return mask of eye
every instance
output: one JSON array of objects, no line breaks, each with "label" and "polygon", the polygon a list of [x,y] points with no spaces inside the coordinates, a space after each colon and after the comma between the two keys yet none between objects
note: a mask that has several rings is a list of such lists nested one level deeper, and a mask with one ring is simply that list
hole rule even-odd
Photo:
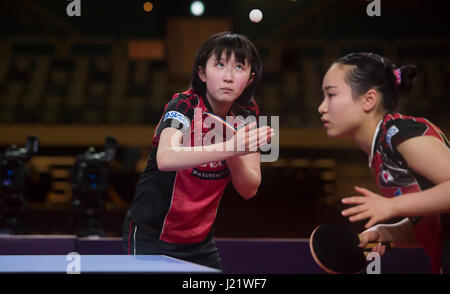
[{"label": "eye", "polygon": [[224,66],[225,65],[221,62],[218,62],[216,65],[217,68],[223,68]]},{"label": "eye", "polygon": [[337,95],[333,93],[322,93],[321,98],[323,100],[325,100],[327,98],[329,99]]},{"label": "eye", "polygon": [[243,65],[242,64],[238,64],[234,67],[236,67],[236,69],[243,70],[245,69]]}]

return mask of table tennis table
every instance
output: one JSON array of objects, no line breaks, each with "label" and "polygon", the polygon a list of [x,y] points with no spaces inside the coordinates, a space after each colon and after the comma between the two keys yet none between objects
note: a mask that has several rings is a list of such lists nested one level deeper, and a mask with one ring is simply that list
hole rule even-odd
[{"label": "table tennis table", "polygon": [[101,273],[221,273],[216,269],[188,262],[171,257],[162,255],[87,255],[70,254],[66,255],[4,255],[0,256],[0,273]]}]

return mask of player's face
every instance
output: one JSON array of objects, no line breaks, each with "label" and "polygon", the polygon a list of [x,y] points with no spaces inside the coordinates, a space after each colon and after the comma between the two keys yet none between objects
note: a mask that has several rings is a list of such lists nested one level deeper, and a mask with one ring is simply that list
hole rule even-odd
[{"label": "player's face", "polygon": [[328,136],[334,138],[353,137],[360,127],[363,121],[364,112],[359,101],[361,99],[354,99],[352,95],[352,90],[348,83],[345,80],[346,71],[350,69],[350,67],[346,65],[333,64],[324,77],[322,86],[323,100],[318,109],[318,110],[321,115],[321,120]]},{"label": "player's face", "polygon": [[227,61],[225,50],[217,60],[214,53],[207,61],[205,69],[199,69],[199,76],[202,81],[206,83],[206,94],[209,100],[213,99],[215,102],[226,103],[232,103],[240,96],[245,89],[253,80],[253,76],[251,73],[251,66],[246,59],[245,63],[239,62],[236,59],[233,52]]}]

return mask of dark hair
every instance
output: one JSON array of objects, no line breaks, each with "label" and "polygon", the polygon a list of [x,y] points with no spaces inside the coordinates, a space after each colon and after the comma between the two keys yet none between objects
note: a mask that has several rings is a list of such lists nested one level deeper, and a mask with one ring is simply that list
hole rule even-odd
[{"label": "dark hair", "polygon": [[251,67],[251,71],[254,75],[254,80],[243,92],[239,98],[235,101],[240,105],[247,105],[251,100],[261,79],[262,73],[262,65],[259,54],[254,45],[248,38],[242,35],[228,32],[223,32],[211,36],[203,45],[199,50],[195,59],[192,72],[191,84],[191,88],[196,92],[204,97],[206,93],[206,84],[198,77],[198,71],[199,67],[205,69],[207,61],[213,53],[217,59],[220,59],[221,55],[224,50],[226,51],[226,58],[229,59],[232,53],[234,53],[236,60],[243,63],[247,60]]},{"label": "dark hair", "polygon": [[[412,88],[412,84],[417,74],[417,68],[413,65],[402,66],[399,68],[388,59],[382,56],[372,53],[351,53],[336,60],[335,63],[340,64],[354,66],[346,75],[346,80],[352,89],[352,92],[358,96],[362,95],[372,88],[376,88],[383,96],[383,107],[389,112],[394,111],[398,105],[400,98]],[[399,73],[399,77],[395,76]]]}]

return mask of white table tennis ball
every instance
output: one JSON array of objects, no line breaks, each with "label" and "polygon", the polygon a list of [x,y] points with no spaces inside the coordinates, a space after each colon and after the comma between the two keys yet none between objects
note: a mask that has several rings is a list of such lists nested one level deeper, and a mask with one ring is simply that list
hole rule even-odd
[{"label": "white table tennis ball", "polygon": [[249,17],[252,22],[257,23],[261,21],[263,16],[261,11],[258,9],[254,9],[249,13]]}]

